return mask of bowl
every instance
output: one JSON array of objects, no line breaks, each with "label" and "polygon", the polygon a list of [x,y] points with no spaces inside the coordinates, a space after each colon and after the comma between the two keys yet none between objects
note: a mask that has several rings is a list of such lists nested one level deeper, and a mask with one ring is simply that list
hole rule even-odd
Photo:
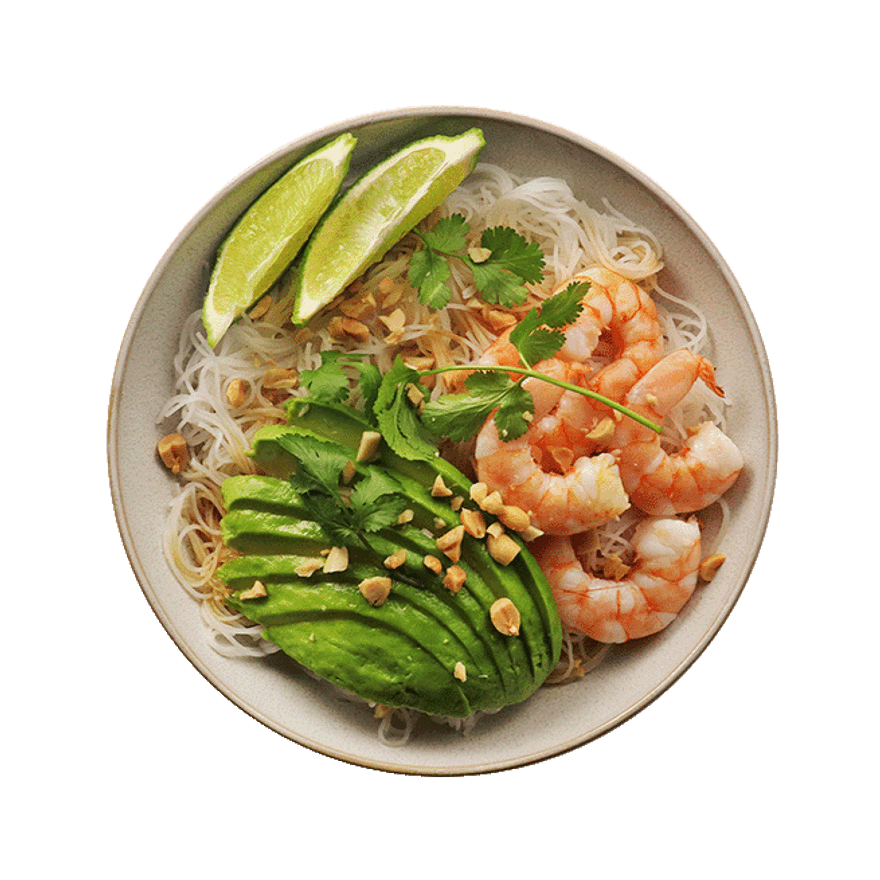
[{"label": "bowl", "polygon": [[[758,329],[744,295],[719,253],[690,216],[651,180],[608,151],[575,134],[529,118],[484,109],[436,107],[382,113],[347,121],[298,139],[253,166],[216,195],[181,232],[160,261],[136,305],[121,345],[112,385],[109,415],[108,451],[111,492],[121,537],[137,580],[156,616],[185,656],[213,686],[251,716],[293,742],[352,764],[402,773],[429,775],[464,775],[512,768],[557,755],[596,739],[639,712],[677,680],[717,634],[743,590],[759,550],[769,516],[775,477],[777,441],[774,398],[768,362]],[[542,688],[526,702],[482,718],[467,736],[442,725],[423,725],[406,745],[392,748],[379,742],[371,712],[345,701],[278,654],[266,659],[227,659],[210,648],[197,605],[175,579],[161,551],[161,529],[175,479],[156,459],[157,415],[173,390],[172,364],[182,323],[202,302],[216,250],[237,218],[260,193],[316,145],[348,130],[358,137],[349,177],[362,172],[402,143],[433,134],[454,134],[475,126],[483,128],[487,144],[480,159],[529,176],[550,175],[564,178],[579,197],[596,206],[606,197],[612,205],[656,233],[666,253],[663,286],[698,305],[708,316],[714,355],[730,397],[741,404],[730,409],[729,432],[743,452],[747,467],[728,495],[731,513],[724,549],[728,559],[710,583],[698,589],[676,621],[660,634],[615,648],[598,668],[574,684]]]}]

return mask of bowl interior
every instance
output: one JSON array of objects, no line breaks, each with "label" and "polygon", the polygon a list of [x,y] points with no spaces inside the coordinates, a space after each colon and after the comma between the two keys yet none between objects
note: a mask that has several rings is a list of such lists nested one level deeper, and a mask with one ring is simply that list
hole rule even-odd
[{"label": "bowl interior", "polygon": [[[109,460],[112,494],[122,537],[137,578],[153,610],[181,650],[211,683],[241,708],[287,738],[326,754],[358,764],[395,771],[429,774],[473,773],[512,767],[556,754],[591,740],[638,712],[682,674],[715,635],[744,587],[763,538],[772,498],[776,459],[776,424],[770,373],[760,336],[744,296],[717,251],[687,214],[653,183],[606,151],[574,135],[536,121],[486,111],[425,108],[355,120],[297,141],[262,161],[220,192],[185,228],[159,263],[136,307],[121,348],[112,388],[109,430]],[[173,390],[172,363],[182,322],[201,304],[217,247],[240,214],[261,191],[318,144],[348,130],[359,137],[350,172],[352,179],[401,144],[434,133],[457,133],[477,124],[484,130],[487,144],[481,159],[529,176],[550,175],[565,178],[579,197],[598,207],[603,199],[658,234],[666,256],[663,287],[701,307],[707,314],[720,381],[732,403],[728,428],[744,454],[747,467],[728,497],[733,512],[723,550],[729,558],[712,582],[699,588],[678,619],[659,635],[615,649],[599,668],[577,683],[539,691],[525,703],[483,718],[467,737],[441,726],[423,725],[408,745],[393,749],[379,743],[370,712],[339,700],[330,689],[291,668],[292,663],[277,655],[265,660],[229,660],[210,648],[196,605],[176,582],[161,553],[161,528],[175,482],[155,457],[155,444],[164,426],[157,425],[157,415]]]}]

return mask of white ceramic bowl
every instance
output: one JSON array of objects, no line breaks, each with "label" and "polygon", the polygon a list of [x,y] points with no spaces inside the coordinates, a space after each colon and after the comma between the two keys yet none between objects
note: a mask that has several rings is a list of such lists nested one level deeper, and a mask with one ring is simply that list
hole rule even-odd
[{"label": "white ceramic bowl", "polygon": [[[774,402],[769,367],[757,327],[745,299],[726,264],[694,221],[659,187],[612,154],[574,134],[534,120],[486,110],[440,107],[391,112],[349,121],[299,139],[252,167],[219,193],[185,227],[159,263],[136,306],[121,347],[112,387],[109,423],[109,467],[113,501],[123,541],[136,576],[154,612],[186,657],[232,702],[280,734],[311,749],[356,764],[400,772],[440,775],[475,773],[514,767],[555,755],[599,737],[639,711],[671,685],[701,653],[723,624],[747,581],[766,528],[774,485],[777,443]],[[238,216],[256,196],[318,143],[348,130],[359,137],[350,174],[361,173],[399,144],[434,133],[457,133],[475,125],[483,128],[487,144],[480,158],[522,174],[559,176],[567,180],[578,196],[598,206],[603,198],[657,234],[665,250],[664,286],[699,305],[708,315],[715,359],[726,390],[737,404],[730,412],[729,431],[743,452],[747,467],[728,496],[733,514],[724,547],[728,560],[711,583],[699,588],[678,619],[658,635],[617,648],[599,668],[574,685],[542,689],[526,702],[482,719],[467,738],[442,726],[423,726],[405,747],[391,749],[378,741],[370,711],[338,700],[328,688],[293,669],[282,655],[263,660],[224,659],[209,646],[196,605],[179,585],[162,556],[160,534],[174,480],[156,458],[157,414],[172,391],[172,363],[182,322],[202,301],[216,249]]]}]

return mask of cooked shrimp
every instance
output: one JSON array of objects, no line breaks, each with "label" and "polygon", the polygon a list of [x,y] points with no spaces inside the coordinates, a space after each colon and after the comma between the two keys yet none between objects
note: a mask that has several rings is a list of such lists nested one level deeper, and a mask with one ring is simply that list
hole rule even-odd
[{"label": "cooked shrimp", "polygon": [[[550,534],[574,534],[614,518],[629,507],[614,457],[607,453],[591,456],[580,456],[567,463],[563,473],[548,472],[541,466],[541,452],[533,447],[534,426],[519,438],[506,441],[500,437],[494,421],[491,417],[478,434],[475,451],[476,471],[479,480],[488,486],[490,492],[498,490],[505,504],[518,506],[529,513],[533,525]],[[535,405],[535,417],[538,421],[557,405],[562,389],[539,380],[527,380],[535,383],[530,388]],[[567,377],[570,368],[560,361],[550,359],[541,363],[546,373]]]},{"label": "cooked shrimp", "polygon": [[[664,515],[701,510],[721,497],[734,483],[743,467],[743,458],[735,444],[713,423],[705,422],[698,426],[678,452],[669,452],[663,448],[658,435],[631,419],[623,419],[611,445],[616,448],[623,483],[633,504],[644,512],[654,515]],[[624,401],[629,408],[656,421],[661,421],[666,414],[682,400],[697,380],[701,378],[714,393],[724,396],[716,382],[712,363],[684,348],[666,356],[632,387]]]},{"label": "cooked shrimp", "polygon": [[693,520],[672,519],[647,519],[637,526],[632,542],[635,553],[635,562],[623,580],[602,579],[585,570],[569,537],[543,537],[531,545],[531,549],[548,579],[564,626],[582,633],[600,642],[621,642],[650,635],[662,629],[672,621],[693,593],[696,584],[701,552],[699,525]]}]

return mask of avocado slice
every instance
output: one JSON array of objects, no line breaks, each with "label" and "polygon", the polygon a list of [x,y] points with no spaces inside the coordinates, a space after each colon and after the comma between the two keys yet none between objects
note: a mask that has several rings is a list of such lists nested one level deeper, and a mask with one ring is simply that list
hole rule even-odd
[{"label": "avocado slice", "polygon": [[[288,406],[289,424],[263,427],[254,438],[251,455],[266,475],[229,477],[222,486],[226,514],[222,522],[223,541],[245,555],[224,564],[217,576],[231,589],[227,603],[264,627],[265,636],[310,670],[366,699],[393,706],[404,706],[432,714],[457,717],[522,701],[541,685],[558,660],[561,649],[561,626],[549,585],[525,545],[514,563],[502,567],[491,558],[483,542],[465,534],[458,564],[465,572],[465,582],[455,594],[423,563],[426,555],[438,556],[447,567],[452,564],[436,547],[436,536],[459,524],[459,514],[429,492],[437,473],[456,494],[469,498],[470,481],[441,457],[429,462],[400,460],[383,442],[374,463],[356,463],[355,481],[375,467],[394,479],[414,518],[410,524],[394,524],[362,539],[345,540],[351,562],[345,572],[297,574],[304,561],[320,559],[321,550],[341,543],[310,518],[308,504],[285,478],[296,469],[296,458],[284,440],[292,435],[311,436],[338,447],[353,459],[363,432],[375,429],[361,413],[348,407],[299,398]],[[501,595],[510,598],[521,612],[519,636],[502,635],[491,623],[489,607]],[[376,608],[357,590],[361,580],[376,576],[391,578],[391,595]],[[407,550],[406,560],[398,569],[388,570],[381,561],[402,548]],[[268,595],[251,600],[241,597],[258,580]]]}]

